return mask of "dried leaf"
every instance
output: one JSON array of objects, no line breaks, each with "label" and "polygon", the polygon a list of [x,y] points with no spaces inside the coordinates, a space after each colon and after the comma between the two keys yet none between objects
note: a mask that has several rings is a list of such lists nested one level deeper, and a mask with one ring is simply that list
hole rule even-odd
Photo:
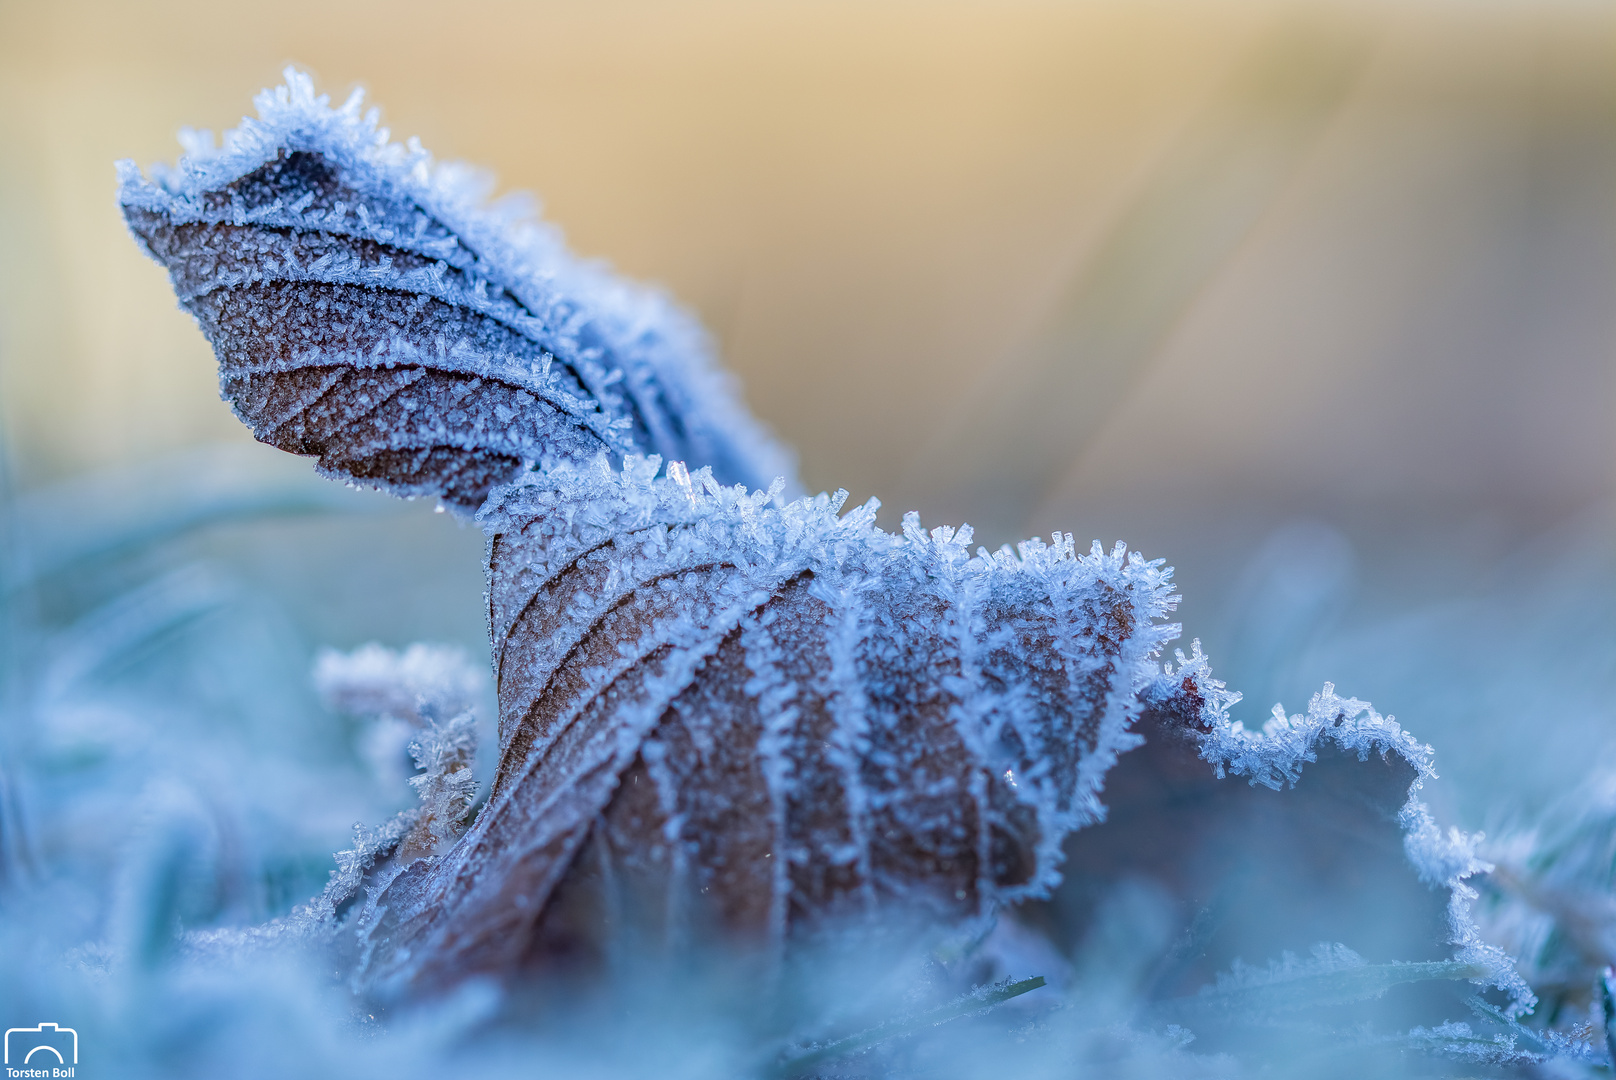
[{"label": "dried leaf", "polygon": [[[717,937],[776,958],[835,929],[917,916],[925,926],[985,925],[999,910],[1052,894],[1043,911],[1069,933],[1085,928],[1102,891],[1125,879],[1154,878],[1190,927],[1245,855],[1236,834],[1310,763],[1306,797],[1290,798],[1297,852],[1308,853],[1309,827],[1358,835],[1339,859],[1363,856],[1420,915],[1408,957],[1503,987],[1523,1009],[1531,998],[1504,958],[1476,941],[1465,879],[1481,867],[1465,837],[1441,835],[1413,794],[1430,771],[1429,753],[1387,718],[1327,687],[1303,717],[1277,716],[1261,734],[1241,730],[1199,649],[1164,671],[1158,657],[1177,632],[1169,569],[1118,547],[1079,554],[1070,534],[973,555],[969,528],[924,530],[912,514],[896,536],[875,528],[875,502],[842,514],[846,492],[786,502],[789,460],[742,408],[692,323],[663,300],[570,257],[551,233],[479,204],[483,189],[418,149],[393,145],[355,98],[334,111],[296,71],[259,99],[260,116],[148,181],[126,164],[121,195],[127,220],[217,349],[224,395],[263,442],[317,457],[323,472],[408,495],[431,494],[478,518],[488,534],[489,621],[499,704],[499,763],[490,802],[454,847],[422,857],[445,835],[357,849],[342,888],[369,881],[356,980],[380,993],[439,988],[471,974],[607,967],[629,951],[639,962]],[[1268,937],[1209,931],[1156,973],[1155,998],[1180,995],[1209,980],[1244,943],[1271,944],[1302,924],[1270,919]],[[419,748],[438,767],[429,802],[464,805],[463,746],[448,740]],[[1152,743],[1113,774],[1107,824],[1100,791],[1141,716]]]},{"label": "dried leaf", "polygon": [[323,473],[408,495],[433,494],[469,512],[526,463],[638,451],[702,461],[730,480],[766,485],[790,460],[742,410],[710,359],[700,329],[658,294],[637,288],[573,258],[549,231],[479,206],[486,184],[463,167],[436,166],[419,147],[390,144],[374,113],[360,114],[358,96],[333,111],[303,74],[288,70],[286,85],[257,97],[260,116],[229,133],[221,149],[195,137],[180,167],[143,179],[131,162],[120,163],[121,201],[129,227],[149,253],[168,268],[177,295],[216,348],[223,394],[259,439],[290,452],[317,456]]}]

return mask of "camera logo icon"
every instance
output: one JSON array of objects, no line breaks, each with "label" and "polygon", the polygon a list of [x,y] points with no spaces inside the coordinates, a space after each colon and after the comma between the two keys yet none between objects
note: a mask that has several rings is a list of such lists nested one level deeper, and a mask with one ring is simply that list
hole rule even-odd
[{"label": "camera logo icon", "polygon": [[75,1029],[44,1022],[30,1028],[10,1028],[4,1034],[4,1064],[8,1064],[41,1064],[76,1065],[78,1060],[78,1037]]}]

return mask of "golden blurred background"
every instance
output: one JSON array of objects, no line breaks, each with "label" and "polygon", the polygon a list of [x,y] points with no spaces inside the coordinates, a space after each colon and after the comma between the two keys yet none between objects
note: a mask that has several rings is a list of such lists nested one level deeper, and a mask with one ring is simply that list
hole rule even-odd
[{"label": "golden blurred background", "polygon": [[[1494,614],[1544,589],[1509,570],[1574,549],[1603,575],[1616,456],[1616,8],[1608,3],[1315,3],[1250,0],[595,2],[129,4],[0,1],[0,393],[10,481],[20,491],[190,446],[250,441],[218,397],[210,350],[123,229],[114,202],[113,160],[173,160],[179,125],[226,129],[295,61],[336,98],[363,84],[397,137],[495,169],[503,189],[533,189],[577,250],[664,285],[703,316],[756,411],[799,451],[806,484],[882,497],[885,524],[916,508],[928,524],[969,520],[988,545],[1054,529],[1130,543],[1179,567],[1186,623],[1262,710],[1282,691],[1293,709],[1322,673],[1379,702],[1413,684],[1348,632],[1486,601]],[[1525,649],[1558,608],[1486,622],[1454,616],[1419,641],[1473,631],[1478,648]],[[435,559],[476,550],[480,537],[414,517],[408,527]],[[1462,686],[1468,669],[1438,648],[1394,647],[1397,663],[1437,665],[1439,687]],[[1330,623],[1335,665],[1298,650]],[[1608,617],[1582,637],[1610,641]],[[1608,658],[1590,686],[1611,688]]]}]

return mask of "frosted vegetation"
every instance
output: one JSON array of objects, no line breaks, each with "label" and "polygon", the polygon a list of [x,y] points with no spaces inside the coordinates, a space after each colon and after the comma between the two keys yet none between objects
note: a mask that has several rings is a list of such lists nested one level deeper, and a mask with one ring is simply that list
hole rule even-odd
[{"label": "frosted vegetation", "polygon": [[[571,257],[553,232],[486,198],[485,180],[390,139],[356,97],[337,109],[292,71],[222,143],[192,132],[177,168],[119,171],[125,217],[217,350],[223,395],[262,442],[308,456],[334,479],[437,500],[484,530],[495,717],[479,717],[487,680],[463,654],[440,646],[321,652],[310,671],[229,589],[194,564],[143,574],[179,535],[229,516],[319,507],[319,490],[302,487],[94,528],[53,555],[38,542],[85,498],[23,506],[10,578],[4,802],[6,1016],[76,1020],[129,1075],[441,1075],[448,1069],[600,1076],[1598,1075],[1609,1069],[1613,800],[1515,837],[1510,867],[1495,871],[1472,836],[1441,828],[1420,798],[1434,754],[1390,717],[1325,685],[1304,711],[1247,730],[1198,643],[1178,651],[1171,569],[1124,547],[1079,549],[1070,534],[974,552],[969,527],[878,529],[875,504],[797,491],[790,458],[747,413],[695,324],[664,298]],[[315,845],[340,818],[361,821],[332,863]]]}]

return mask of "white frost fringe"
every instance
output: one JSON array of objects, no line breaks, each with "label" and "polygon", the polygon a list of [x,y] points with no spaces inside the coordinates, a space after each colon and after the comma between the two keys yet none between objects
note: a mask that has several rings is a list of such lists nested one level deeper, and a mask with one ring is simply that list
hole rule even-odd
[{"label": "white frost fringe", "polygon": [[1513,1019],[1534,1009],[1537,999],[1506,953],[1482,940],[1471,909],[1478,894],[1466,879],[1494,868],[1476,854],[1483,836],[1450,828],[1445,836],[1418,795],[1426,780],[1436,778],[1433,749],[1404,731],[1392,716],[1379,714],[1367,701],[1339,696],[1330,682],[1311,698],[1306,714],[1287,715],[1278,703],[1259,733],[1228,717],[1228,708],[1241,698],[1211,676],[1209,664],[1197,640],[1189,658],[1178,652],[1179,669],[1166,672],[1174,681],[1193,676],[1207,697],[1203,720],[1208,729],[1200,736],[1201,754],[1219,777],[1233,774],[1275,790],[1297,783],[1305,764],[1317,760],[1317,747],[1325,740],[1365,761],[1371,753],[1397,755],[1414,767],[1417,773],[1399,817],[1406,855],[1423,883],[1448,890],[1448,943],[1455,946],[1455,959],[1487,967],[1492,974],[1479,982],[1499,988],[1512,998],[1506,1013]]}]

